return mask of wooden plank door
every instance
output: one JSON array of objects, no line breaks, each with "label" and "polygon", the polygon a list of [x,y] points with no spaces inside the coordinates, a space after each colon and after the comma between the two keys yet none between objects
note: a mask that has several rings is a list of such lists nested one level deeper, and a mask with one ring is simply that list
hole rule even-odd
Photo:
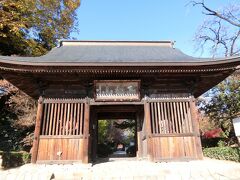
[{"label": "wooden plank door", "polygon": [[195,104],[193,102],[193,98],[189,97],[190,98],[170,98],[148,99],[148,101],[145,105],[145,118],[147,127],[148,143],[148,148],[147,149],[151,159],[155,161],[183,160],[197,159],[201,159],[201,150],[199,134],[197,123]]}]

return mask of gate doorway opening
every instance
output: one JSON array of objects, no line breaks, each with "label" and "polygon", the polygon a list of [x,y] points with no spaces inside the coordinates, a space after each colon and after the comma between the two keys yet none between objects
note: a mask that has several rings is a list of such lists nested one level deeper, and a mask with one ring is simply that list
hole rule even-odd
[{"label": "gate doorway opening", "polygon": [[130,159],[137,156],[138,146],[139,146],[138,139],[138,133],[139,127],[142,122],[139,117],[140,112],[143,112],[143,106],[137,105],[115,105],[111,106],[107,105],[101,106],[91,106],[91,116],[92,114],[91,120],[93,126],[91,130],[91,142],[92,140],[91,157],[93,162],[110,161],[123,158],[126,159]]},{"label": "gate doorway opening", "polygon": [[105,120],[98,120],[98,126],[97,153],[97,157],[102,158],[107,158],[105,157],[114,158],[120,158],[135,157],[136,155],[136,120],[134,119],[109,119]]}]

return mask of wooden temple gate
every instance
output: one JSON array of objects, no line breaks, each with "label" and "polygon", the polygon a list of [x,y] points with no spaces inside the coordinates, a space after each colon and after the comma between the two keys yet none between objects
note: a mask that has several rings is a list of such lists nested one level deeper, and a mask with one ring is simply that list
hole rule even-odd
[{"label": "wooden temple gate", "polygon": [[[142,126],[141,128],[137,128],[137,158],[147,158],[156,161],[201,159],[202,157],[201,145],[199,135],[198,125],[195,107],[194,98],[188,97],[190,98],[183,97],[185,98],[151,98],[145,99],[139,103],[144,105],[144,110],[136,120],[138,125]],[[44,98],[40,97],[39,99],[34,143],[32,157],[32,162],[69,162],[80,161],[86,163],[88,163],[90,159],[91,143],[89,143],[90,137],[89,125],[91,127],[89,120],[90,118],[90,103],[89,99],[62,99]]]},{"label": "wooden temple gate", "polygon": [[[201,159],[202,153],[196,108],[195,99],[219,83],[239,68],[240,62],[240,57],[232,57],[216,59],[208,58],[194,58],[183,53],[173,46],[173,41],[74,41],[62,40],[59,47],[52,49],[52,52],[40,57],[32,57],[0,56],[0,75],[27,94],[35,99],[39,99],[32,153],[32,162],[58,162],[79,161],[87,164],[91,159],[94,147],[93,125],[95,110],[103,108],[103,113],[112,116],[104,108],[112,105],[114,114],[117,107],[133,108],[132,114],[136,114],[137,130],[137,158],[149,158],[154,161]],[[122,110],[118,113],[125,115],[126,111]]]}]

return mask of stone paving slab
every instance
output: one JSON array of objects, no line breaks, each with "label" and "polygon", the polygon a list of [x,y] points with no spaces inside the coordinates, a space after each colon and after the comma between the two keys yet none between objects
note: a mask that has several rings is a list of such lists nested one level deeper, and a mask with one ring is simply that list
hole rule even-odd
[{"label": "stone paving slab", "polygon": [[203,160],[184,162],[169,162],[155,163],[147,161],[134,161],[120,160],[96,164],[95,165],[89,164],[69,164],[59,165],[31,164],[27,164],[18,168],[11,169],[7,170],[0,170],[0,180],[47,180],[53,179],[58,180],[120,180],[189,180],[202,180],[240,180],[240,163],[238,163],[227,161],[214,160],[206,158]]}]

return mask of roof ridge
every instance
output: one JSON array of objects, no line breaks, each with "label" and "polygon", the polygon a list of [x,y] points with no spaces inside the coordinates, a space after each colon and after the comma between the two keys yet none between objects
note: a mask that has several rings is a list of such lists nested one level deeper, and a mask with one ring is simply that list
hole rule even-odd
[{"label": "roof ridge", "polygon": [[162,45],[170,47],[172,47],[172,49],[175,42],[176,41],[167,40],[163,40],[159,41],[155,40],[146,40],[148,41],[142,40],[73,40],[62,39],[58,41],[60,42],[59,43],[58,47],[60,47],[66,45],[73,45],[88,44],[116,44],[121,45],[126,44],[130,45],[135,44],[140,44],[138,45],[145,44],[149,44]]}]

